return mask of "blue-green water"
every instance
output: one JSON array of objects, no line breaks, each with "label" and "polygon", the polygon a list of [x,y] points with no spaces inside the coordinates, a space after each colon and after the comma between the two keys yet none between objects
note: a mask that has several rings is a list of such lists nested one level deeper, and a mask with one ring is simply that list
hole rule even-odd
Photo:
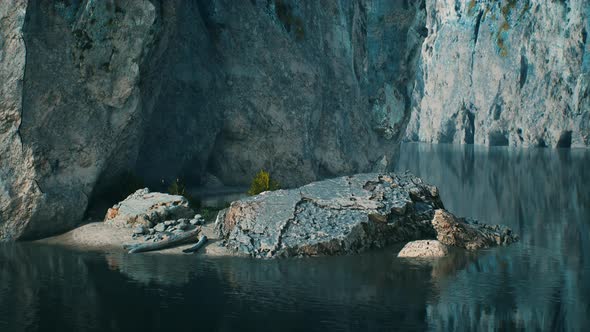
[{"label": "blue-green water", "polygon": [[521,235],[521,242],[509,247],[492,249],[470,254],[459,252],[437,262],[423,263],[395,258],[401,245],[381,251],[354,256],[262,261],[248,259],[187,256],[136,255],[87,253],[31,243],[0,246],[0,331],[161,331],[297,331],[358,330],[362,331],[421,330],[588,330],[590,322],[590,154],[582,150],[513,150],[506,148],[493,148],[417,145],[404,145],[401,152],[400,169],[408,169],[439,186],[446,208],[460,215],[475,217],[487,223],[506,223]]}]

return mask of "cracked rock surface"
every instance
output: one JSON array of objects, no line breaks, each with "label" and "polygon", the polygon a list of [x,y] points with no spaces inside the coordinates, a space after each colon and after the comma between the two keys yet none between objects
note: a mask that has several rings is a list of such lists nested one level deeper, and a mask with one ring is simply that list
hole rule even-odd
[{"label": "cracked rock surface", "polygon": [[[216,227],[227,248],[236,253],[259,258],[349,254],[382,247],[392,243],[422,239],[436,239],[437,229],[432,222],[437,212],[445,210],[437,189],[409,173],[401,174],[378,174],[374,173],[342,177],[313,183],[296,189],[268,192],[232,203],[230,207],[219,214]],[[479,240],[481,236],[488,238],[489,229],[479,224],[472,224],[468,232],[464,232],[465,228],[449,227],[437,224],[446,231],[444,238],[451,238],[457,228],[462,231],[456,238],[483,244],[479,246],[466,246],[471,249],[498,244],[506,244],[512,241],[495,242]],[[465,243],[460,241],[440,241],[452,245]]]},{"label": "cracked rock surface", "polygon": [[437,234],[437,239],[444,244],[467,249],[472,250],[490,247],[497,245],[505,245],[510,244],[518,240],[518,236],[512,233],[511,229],[505,226],[480,224],[475,220],[469,220],[457,217],[446,211],[442,210],[436,210],[432,222],[432,224]]},{"label": "cracked rock surface", "polygon": [[175,224],[177,220],[183,218],[190,218],[195,215],[194,211],[190,208],[188,200],[182,196],[177,195],[173,195],[157,192],[151,192],[146,188],[138,190],[119,203],[110,208],[105,217],[105,222],[114,226],[133,227],[142,226],[150,228],[156,226],[161,222],[163,227],[165,222],[169,223],[173,220]]}]

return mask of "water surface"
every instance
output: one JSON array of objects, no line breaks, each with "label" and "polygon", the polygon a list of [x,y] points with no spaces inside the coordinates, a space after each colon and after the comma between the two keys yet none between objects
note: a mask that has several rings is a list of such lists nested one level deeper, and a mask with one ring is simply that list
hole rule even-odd
[{"label": "water surface", "polygon": [[521,235],[521,242],[509,247],[486,250],[476,253],[454,252],[450,257],[434,262],[418,262],[394,257],[401,245],[385,250],[354,256],[263,261],[235,258],[206,258],[199,256],[136,255],[87,253],[31,243],[0,246],[0,331],[95,331],[116,330],[238,331],[415,330],[478,330],[501,329],[554,330],[587,330],[590,325],[590,154],[582,150],[570,150],[490,148],[411,144],[403,146],[399,168],[408,169],[439,187],[447,209],[460,215],[474,217],[486,222],[507,224]]}]

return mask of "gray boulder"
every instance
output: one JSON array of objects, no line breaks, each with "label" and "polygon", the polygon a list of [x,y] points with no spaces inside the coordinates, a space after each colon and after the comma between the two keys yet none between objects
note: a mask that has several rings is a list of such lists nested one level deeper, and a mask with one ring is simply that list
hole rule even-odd
[{"label": "gray boulder", "polygon": [[398,257],[407,258],[434,258],[443,257],[448,255],[448,250],[446,246],[440,242],[436,240],[419,240],[407,243],[398,254]]},{"label": "gray boulder", "polygon": [[133,232],[134,235],[142,235],[146,233],[146,227],[142,225],[140,225],[136,227]]},{"label": "gray boulder", "polygon": [[227,247],[237,253],[258,257],[313,255],[331,255],[358,252],[373,247],[381,247],[390,243],[420,238],[434,238],[435,234],[430,223],[436,209],[443,207],[436,190],[410,174],[397,175],[391,174],[363,174],[312,183],[297,189],[268,192],[232,203],[230,207],[219,214],[216,226]]},{"label": "gray boulder", "polygon": [[440,209],[435,211],[432,224],[437,234],[437,239],[442,243],[452,246],[473,250],[491,247],[499,245],[506,245],[518,241],[518,236],[512,233],[511,229],[505,226],[497,225],[490,225],[482,224],[476,221],[469,221],[465,219],[456,217],[447,211]]},{"label": "gray boulder", "polygon": [[164,232],[166,229],[166,227],[164,223],[160,223],[158,224],[154,227],[154,231],[157,232]]},{"label": "gray boulder", "polygon": [[177,227],[178,229],[183,231],[187,229],[189,227],[189,223],[185,220],[180,220]]},{"label": "gray boulder", "polygon": [[[105,222],[111,224],[121,226],[131,226],[142,225],[148,227],[166,220],[184,218],[194,215],[194,211],[190,208],[187,199],[181,196],[155,192],[151,192],[146,188],[137,191],[126,198],[126,199],[109,209],[105,218]],[[161,226],[169,226],[163,224]]]},{"label": "gray boulder", "polygon": [[[455,232],[432,222],[436,212],[444,209],[437,188],[408,173],[402,174],[361,174],[317,182],[295,189],[269,192],[234,202],[228,208],[220,213],[216,222],[216,228],[228,249],[239,254],[262,258],[273,257],[328,255],[348,254],[385,246],[391,243],[421,239],[435,239],[438,231],[445,230],[445,238]],[[482,242],[481,238],[492,237],[491,227],[481,224],[469,226],[473,232],[465,233],[475,242]],[[496,242],[484,241],[486,246],[512,243],[509,239]],[[442,240],[443,243],[462,246],[464,242]],[[463,246],[471,249],[476,247]]]}]

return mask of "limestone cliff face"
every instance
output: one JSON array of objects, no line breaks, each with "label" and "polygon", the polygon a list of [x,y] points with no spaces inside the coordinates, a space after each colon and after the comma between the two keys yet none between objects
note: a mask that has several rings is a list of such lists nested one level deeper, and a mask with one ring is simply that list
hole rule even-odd
[{"label": "limestone cliff face", "polygon": [[500,1],[478,0],[463,1],[439,0],[426,0],[428,36],[422,46],[421,59],[421,76],[417,77],[413,112],[407,131],[407,139],[416,141],[521,146],[581,147],[590,145],[590,50],[587,42],[590,8],[587,0],[548,1],[542,0],[506,0]]},{"label": "limestone cliff face", "polygon": [[[326,1],[246,1],[217,0],[213,1],[172,1],[160,6],[163,24],[169,33],[162,37],[166,44],[153,71],[159,73],[158,87],[154,99],[154,111],[147,126],[138,164],[141,175],[150,182],[170,181],[179,176],[193,181],[206,172],[214,174],[227,184],[243,184],[260,169],[268,169],[284,186],[298,185],[325,177],[371,170],[394,160],[404,118],[410,115],[403,98],[388,101],[389,105],[396,104],[386,115],[379,107],[372,107],[381,87],[392,87],[399,73],[409,78],[415,75],[416,66],[403,66],[408,51],[413,49],[417,51],[422,41],[412,27],[424,24],[424,15],[418,15],[418,3],[409,6],[405,1],[330,0]],[[382,129],[385,118],[395,118],[386,125],[388,132]],[[405,86],[401,89],[404,95],[410,95]],[[394,35],[400,35],[391,43],[387,42]]]},{"label": "limestone cliff face", "polygon": [[3,1],[0,7],[0,55],[0,76],[3,76],[0,103],[0,123],[2,127],[0,181],[0,239],[33,238],[70,228],[80,222],[99,178],[103,172],[116,172],[134,164],[140,135],[142,108],[139,85],[140,67],[153,40],[156,26],[156,9],[149,1],[106,1]]},{"label": "limestone cliff face", "polygon": [[134,172],[149,185],[182,177],[196,184],[205,173],[212,173],[228,184],[245,184],[261,167],[270,171],[287,187],[334,175],[384,169],[395,159],[400,139],[409,116],[414,72],[418,66],[414,56],[422,43],[424,17],[421,4],[405,1],[329,0],[325,1],[263,0],[240,1],[226,0],[122,0],[38,1],[10,0],[0,2],[0,217],[0,240],[34,238],[71,228],[82,220],[89,203],[125,172]]},{"label": "limestone cliff face", "polygon": [[21,234],[26,224],[20,221],[31,218],[31,210],[41,194],[39,188],[34,179],[33,158],[31,149],[24,147],[18,131],[21,121],[23,80],[25,68],[25,47],[22,32],[26,10],[26,1],[13,0],[0,2],[0,80],[2,84],[0,91],[0,239],[9,237],[13,234]]}]

